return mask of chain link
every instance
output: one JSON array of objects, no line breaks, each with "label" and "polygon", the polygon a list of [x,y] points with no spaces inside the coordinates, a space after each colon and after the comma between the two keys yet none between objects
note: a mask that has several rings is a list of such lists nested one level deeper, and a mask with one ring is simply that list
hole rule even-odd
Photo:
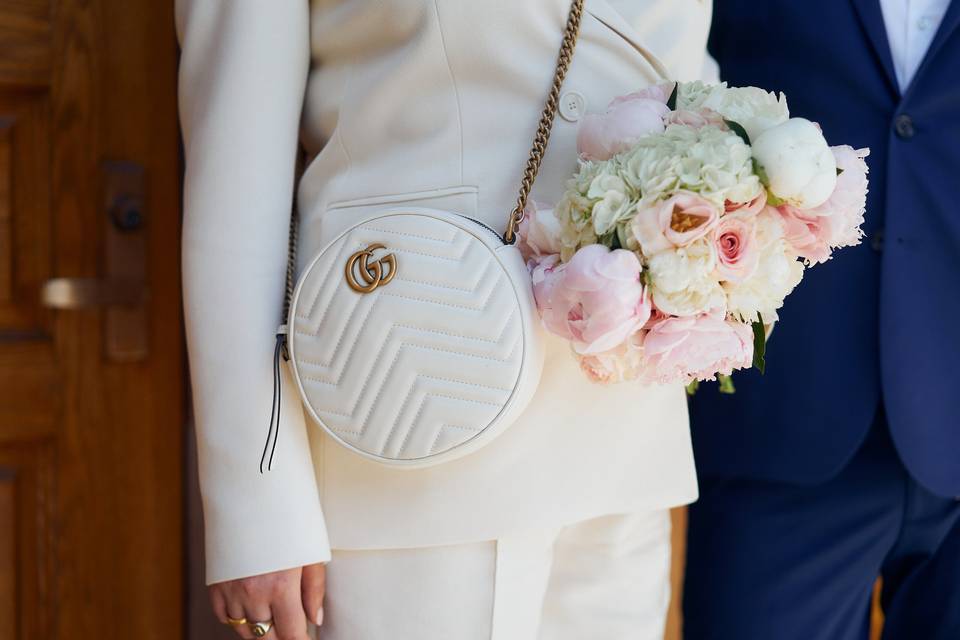
[{"label": "chain link", "polygon": [[524,220],[527,201],[547,148],[559,103],[562,84],[572,60],[579,32],[583,9],[583,0],[573,0],[568,18],[552,84],[537,130],[534,142],[524,172],[516,205],[511,213],[504,239],[508,243],[514,243],[517,226]]}]

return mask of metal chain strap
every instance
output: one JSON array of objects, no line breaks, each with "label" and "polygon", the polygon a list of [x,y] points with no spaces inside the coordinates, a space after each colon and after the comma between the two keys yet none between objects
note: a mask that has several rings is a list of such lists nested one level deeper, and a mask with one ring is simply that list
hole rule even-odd
[{"label": "metal chain strap", "polygon": [[[509,244],[514,242],[516,228],[524,218],[527,201],[547,148],[559,103],[561,86],[571,63],[580,28],[584,0],[572,0],[571,7],[565,27],[563,39],[551,88],[539,122],[532,148],[524,171],[516,207],[510,214],[506,231],[503,240]],[[283,307],[283,321],[287,320],[296,283],[296,261],[299,223],[296,204],[294,205],[290,221],[285,297]]]},{"label": "metal chain strap", "polygon": [[291,218],[288,241],[288,259],[286,271],[285,288],[285,293],[282,318],[287,319],[292,301],[293,296],[296,283],[296,261],[298,242],[299,223],[296,204],[294,204]]},{"label": "metal chain strap", "polygon": [[509,244],[514,242],[516,228],[524,220],[527,201],[547,148],[559,103],[562,84],[572,60],[579,32],[583,9],[583,0],[573,0],[565,29],[552,86],[540,119],[535,138],[524,172],[516,206],[511,213],[503,240]]}]

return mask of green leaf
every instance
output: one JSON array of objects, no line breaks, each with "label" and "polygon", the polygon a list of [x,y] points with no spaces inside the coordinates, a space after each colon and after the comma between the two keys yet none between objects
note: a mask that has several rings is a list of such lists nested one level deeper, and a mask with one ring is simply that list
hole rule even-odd
[{"label": "green leaf", "polygon": [[724,121],[731,130],[737,135],[749,146],[751,145],[751,141],[744,127],[738,123],[732,120],[724,119]]},{"label": "green leaf", "polygon": [[667,102],[667,106],[671,111],[675,111],[677,107],[678,94],[679,86],[679,82],[677,82],[674,87],[669,97]]},{"label": "green leaf", "polygon": [[753,366],[763,374],[765,373],[766,330],[763,321],[762,316],[758,315],[758,320],[752,324],[754,339],[754,347]]},{"label": "green leaf", "polygon": [[757,175],[761,182],[765,187],[769,187],[769,178],[766,172],[764,167],[759,163],[755,157],[751,158],[752,166],[754,173]]},{"label": "green leaf", "polygon": [[687,395],[693,397],[697,392],[699,388],[700,382],[695,380],[687,385],[686,390]]},{"label": "green leaf", "polygon": [[736,389],[734,385],[732,377],[727,375],[718,375],[719,391],[722,394],[732,395],[736,393]]},{"label": "green leaf", "polygon": [[618,233],[615,231],[611,234],[611,238],[609,244],[611,250],[616,250],[622,248],[621,241]]},{"label": "green leaf", "polygon": [[839,176],[842,174],[844,170],[841,168],[839,166],[836,170],[836,175]]}]

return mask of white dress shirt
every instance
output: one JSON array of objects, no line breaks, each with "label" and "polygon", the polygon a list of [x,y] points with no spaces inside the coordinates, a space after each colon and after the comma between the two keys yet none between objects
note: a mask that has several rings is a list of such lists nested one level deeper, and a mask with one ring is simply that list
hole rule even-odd
[{"label": "white dress shirt", "polygon": [[950,0],[880,0],[883,15],[895,70],[900,89],[904,90],[908,87],[925,56],[948,8]]}]

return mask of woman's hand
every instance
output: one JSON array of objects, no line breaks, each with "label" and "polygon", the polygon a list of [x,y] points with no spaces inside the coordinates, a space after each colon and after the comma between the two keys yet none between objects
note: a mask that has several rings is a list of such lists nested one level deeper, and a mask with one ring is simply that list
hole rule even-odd
[{"label": "woman's hand", "polygon": [[[316,564],[308,566],[213,584],[209,589],[214,612],[221,622],[228,623],[228,617],[236,620],[245,618],[249,623],[273,621],[273,629],[265,638],[279,640],[309,640],[307,633],[307,619],[319,626],[323,619],[323,601],[325,589],[325,564]],[[235,625],[234,629],[242,638],[251,639],[255,637],[247,625]]]}]

